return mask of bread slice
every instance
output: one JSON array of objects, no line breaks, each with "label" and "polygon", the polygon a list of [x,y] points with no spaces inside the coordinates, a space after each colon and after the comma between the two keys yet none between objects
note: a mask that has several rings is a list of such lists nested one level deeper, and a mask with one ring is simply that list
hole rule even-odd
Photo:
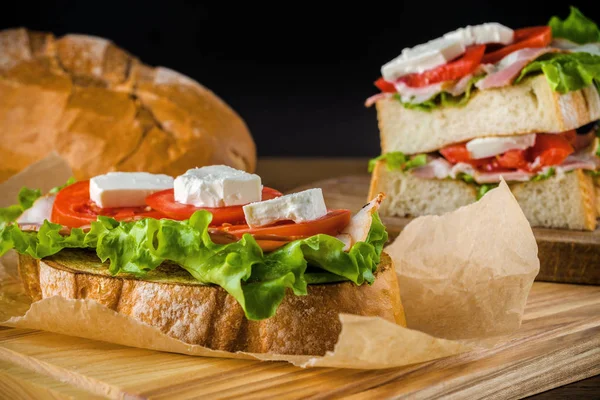
[{"label": "bread slice", "polygon": [[27,292],[34,301],[57,295],[71,299],[92,299],[120,313],[160,329],[163,333],[187,343],[205,346],[215,350],[306,355],[322,355],[333,349],[341,329],[338,313],[345,313],[378,317],[406,326],[404,312],[401,304],[396,274],[390,257],[384,253],[373,285],[365,284],[358,286],[350,282],[313,285],[308,285],[308,296],[296,296],[289,291],[274,316],[266,320],[252,321],[246,319],[242,309],[235,299],[220,287],[199,284],[185,270],[173,265],[163,264],[142,280],[126,275],[112,277],[93,252],[81,250],[65,250],[56,255],[40,261],[21,255],[19,259],[19,272]]},{"label": "bread slice", "polygon": [[[542,181],[508,184],[532,226],[581,230],[595,230],[596,220],[599,214],[596,208],[596,196],[592,177],[579,170],[555,176]],[[476,201],[477,193],[474,186],[458,180],[419,179],[409,172],[389,171],[384,161],[379,161],[374,169],[371,182],[369,198],[380,192],[387,193],[386,201],[382,203],[379,211],[382,216],[404,216],[439,215]]]},{"label": "bread slice", "polygon": [[561,94],[552,90],[543,74],[524,80],[521,84],[495,89],[476,92],[464,107],[441,107],[429,112],[404,108],[397,100],[390,98],[380,100],[376,103],[381,139],[382,153],[397,151],[411,154],[436,151],[445,146],[479,137],[500,136],[547,132],[560,132],[576,128],[600,118],[600,98],[597,91],[593,86],[577,91]]}]

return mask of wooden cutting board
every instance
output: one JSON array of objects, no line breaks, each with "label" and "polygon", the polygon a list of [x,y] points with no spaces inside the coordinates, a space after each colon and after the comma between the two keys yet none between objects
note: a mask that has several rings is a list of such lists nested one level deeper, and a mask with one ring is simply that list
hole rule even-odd
[{"label": "wooden cutting board", "polygon": [[347,397],[359,399],[400,397],[411,398],[437,398],[447,396],[457,399],[498,398],[520,398],[592,376],[600,374],[600,287],[535,282],[531,292],[521,328],[518,332],[501,338],[493,348],[476,351],[416,365],[385,370],[350,370],[327,368],[300,369],[285,363],[195,357],[140,349],[32,330],[0,328],[0,398],[94,398],[98,396],[117,398],[187,399],[192,398],[320,398]]},{"label": "wooden cutting board", "polygon": [[[540,271],[536,279],[540,281],[593,284],[600,285],[600,227],[593,232],[574,231],[542,228],[532,228],[537,241],[539,250],[538,254],[540,261]],[[365,204],[370,182],[370,175],[364,174],[340,177],[318,181],[290,190],[292,192],[317,187],[322,188],[328,208],[346,208],[355,211]],[[410,222],[410,218],[386,217],[382,219],[387,228],[391,238],[397,236],[407,223]]]}]

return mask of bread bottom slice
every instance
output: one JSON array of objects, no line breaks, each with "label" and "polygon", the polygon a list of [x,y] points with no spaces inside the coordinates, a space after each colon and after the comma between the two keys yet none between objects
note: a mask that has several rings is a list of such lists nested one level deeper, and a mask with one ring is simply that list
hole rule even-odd
[{"label": "bread bottom slice", "polygon": [[179,267],[161,266],[143,280],[128,276],[111,276],[93,252],[78,250],[65,250],[56,255],[40,261],[24,255],[19,257],[19,272],[27,292],[34,301],[57,295],[70,299],[92,299],[111,309],[157,328],[167,335],[191,344],[201,345],[215,350],[304,355],[322,355],[333,349],[341,330],[340,312],[366,316],[376,316],[406,326],[395,270],[390,257],[384,252],[373,284],[356,285],[350,282],[309,285],[307,296],[296,296],[289,290],[273,318],[257,321],[248,320],[236,300],[220,287],[200,284]]},{"label": "bread bottom slice", "polygon": [[[562,175],[557,175],[541,181],[509,184],[514,195],[532,226],[581,230],[595,230],[598,213],[593,178],[579,169]],[[369,198],[372,198],[375,193],[384,192],[387,196],[380,208],[380,214],[384,216],[407,216],[440,215],[476,201],[477,193],[475,186],[459,180],[419,179],[409,172],[389,171],[384,162],[379,162],[374,169],[372,177]]]}]

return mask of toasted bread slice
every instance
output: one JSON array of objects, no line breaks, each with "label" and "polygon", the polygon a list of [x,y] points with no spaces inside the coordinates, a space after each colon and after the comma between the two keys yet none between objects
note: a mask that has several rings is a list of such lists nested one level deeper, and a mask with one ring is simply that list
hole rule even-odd
[{"label": "toasted bread slice", "polygon": [[[576,170],[567,174],[554,176],[543,181],[508,184],[532,226],[581,230],[595,230],[596,220],[599,214],[596,208],[596,195],[592,178],[581,170]],[[415,177],[409,172],[389,171],[384,161],[380,161],[376,166],[372,176],[369,198],[380,192],[387,193],[387,200],[381,205],[380,214],[384,216],[404,216],[439,215],[476,201],[477,193],[474,186],[459,180],[428,180]]]},{"label": "toasted bread slice", "polygon": [[65,250],[56,255],[40,261],[21,255],[19,259],[19,271],[26,290],[34,301],[57,295],[70,299],[92,299],[120,313],[160,329],[163,333],[187,343],[205,346],[216,350],[307,355],[322,355],[333,349],[341,329],[338,314],[343,313],[381,317],[405,326],[404,312],[401,303],[396,274],[389,256],[383,253],[374,284],[358,286],[350,282],[315,285],[308,285],[308,296],[296,296],[289,291],[274,316],[266,320],[252,321],[246,319],[242,309],[235,299],[220,287],[200,284],[184,270],[176,266],[163,264],[142,280],[128,275],[110,276],[106,264],[101,263],[93,252],[78,250]]},{"label": "toasted bread slice", "polygon": [[521,84],[476,92],[464,107],[441,107],[429,112],[404,108],[399,101],[392,98],[380,100],[376,103],[381,139],[382,153],[397,151],[412,154],[435,151],[447,145],[461,142],[479,137],[502,136],[547,132],[553,133],[574,129],[600,118],[600,98],[597,91],[593,86],[577,91],[561,94],[552,90],[543,74],[527,79]]}]

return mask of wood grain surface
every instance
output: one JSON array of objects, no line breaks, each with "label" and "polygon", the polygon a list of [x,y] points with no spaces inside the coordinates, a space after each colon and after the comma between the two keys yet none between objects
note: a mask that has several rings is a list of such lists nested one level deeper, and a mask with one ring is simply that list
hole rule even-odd
[{"label": "wood grain surface", "polygon": [[[536,279],[542,281],[573,283],[600,284],[600,228],[593,232],[576,231],[541,228],[532,228],[538,244],[540,263],[540,272]],[[307,188],[322,187],[327,206],[331,208],[348,208],[354,211],[365,205],[370,180],[370,176],[365,173],[360,175],[351,175],[327,179],[309,183],[289,190],[290,191],[299,191]],[[398,235],[405,225],[410,222],[411,218],[389,217],[382,218],[392,238]]]},{"label": "wood grain surface", "polygon": [[600,373],[600,287],[535,282],[530,296],[521,329],[516,333],[500,338],[494,347],[417,365],[385,370],[350,370],[326,368],[301,369],[284,363],[194,357],[134,348],[38,331],[19,329],[0,329],[0,394],[5,394],[4,398],[37,398],[42,396],[58,398],[79,398],[81,393],[112,398],[186,399],[191,398],[329,398],[343,396],[353,398],[388,398],[392,397],[425,398],[448,396],[458,399],[499,398],[521,398]]}]

